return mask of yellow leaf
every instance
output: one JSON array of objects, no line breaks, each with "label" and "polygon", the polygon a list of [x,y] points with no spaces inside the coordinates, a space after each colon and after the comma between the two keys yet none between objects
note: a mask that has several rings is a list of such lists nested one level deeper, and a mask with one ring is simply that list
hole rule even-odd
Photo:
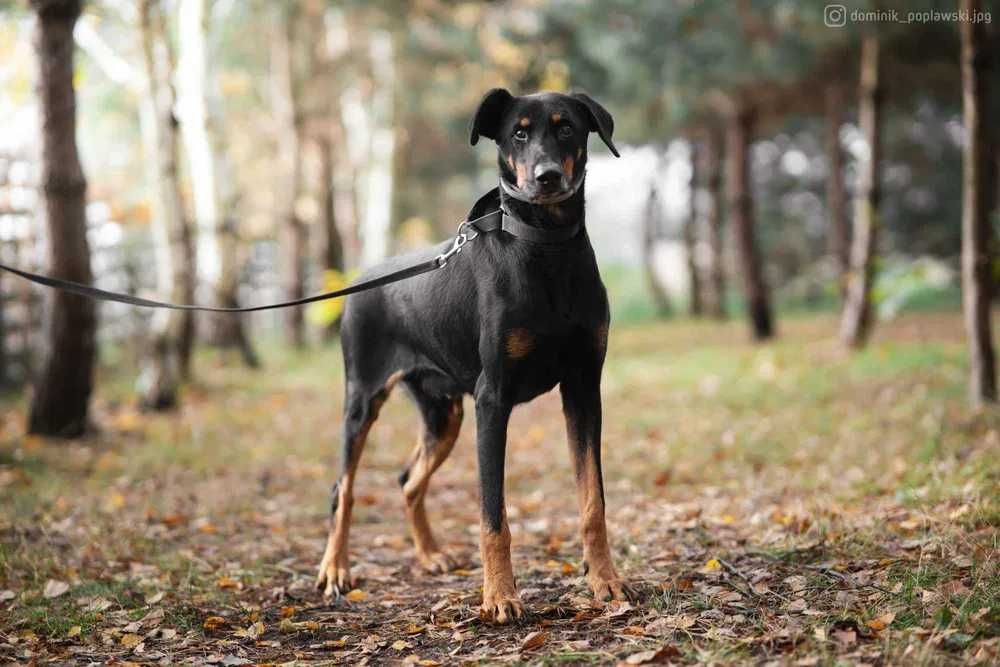
[{"label": "yellow leaf", "polygon": [[227,621],[223,618],[218,616],[209,616],[203,623],[203,628],[208,631],[214,631],[219,629],[226,625]]},{"label": "yellow leaf", "polygon": [[403,640],[396,640],[391,646],[392,649],[398,651],[402,651],[410,647],[410,643]]},{"label": "yellow leaf", "polygon": [[71,638],[79,636],[81,634],[82,630],[81,626],[77,625],[70,628],[67,633],[67,637]]},{"label": "yellow leaf", "polygon": [[133,647],[137,645],[141,642],[142,638],[138,635],[130,633],[126,633],[121,637],[120,641],[121,645],[129,648]]},{"label": "yellow leaf", "polygon": [[345,595],[345,598],[349,601],[354,602],[358,602],[363,601],[367,598],[368,594],[366,592],[359,589],[354,589]]},{"label": "yellow leaf", "polygon": [[416,624],[410,623],[405,630],[406,634],[412,635],[420,633],[424,631],[424,627]]},{"label": "yellow leaf", "polygon": [[571,563],[564,562],[561,567],[562,573],[566,575],[570,575],[576,573],[576,569]]},{"label": "yellow leaf", "polygon": [[721,564],[718,559],[712,558],[706,562],[702,568],[702,571],[706,572],[710,572],[718,570],[721,568]]},{"label": "yellow leaf", "polygon": [[889,612],[876,618],[872,619],[867,622],[867,626],[873,630],[879,632],[887,628],[891,624],[895,617],[895,613]]},{"label": "yellow leaf", "polygon": [[234,579],[227,576],[223,576],[217,580],[217,587],[224,589],[236,589],[240,587],[240,583]]},{"label": "yellow leaf", "polygon": [[284,633],[294,633],[296,630],[296,623],[291,620],[292,619],[286,617],[282,619],[279,625],[279,632]]}]

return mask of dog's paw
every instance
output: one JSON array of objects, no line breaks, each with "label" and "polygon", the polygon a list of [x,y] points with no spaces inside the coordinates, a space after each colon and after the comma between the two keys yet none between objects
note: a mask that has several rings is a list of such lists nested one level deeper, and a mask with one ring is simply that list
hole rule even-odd
[{"label": "dog's paw", "polygon": [[618,578],[608,578],[588,577],[588,583],[596,600],[603,601],[618,600],[622,601],[637,602],[639,598],[638,593],[635,588]]},{"label": "dog's paw", "polygon": [[429,552],[417,552],[417,559],[422,569],[429,573],[436,574],[442,574],[458,568],[458,561],[446,552],[438,550]]},{"label": "dog's paw", "polygon": [[498,593],[484,594],[484,599],[480,611],[480,620],[496,623],[502,625],[521,619],[525,614],[525,608],[518,595],[514,592],[510,594]]},{"label": "dog's paw", "polygon": [[338,566],[335,562],[324,560],[320,567],[316,579],[315,586],[317,590],[323,591],[323,596],[329,598],[338,597],[342,594],[351,591],[353,582],[350,573],[349,567],[345,565]]}]

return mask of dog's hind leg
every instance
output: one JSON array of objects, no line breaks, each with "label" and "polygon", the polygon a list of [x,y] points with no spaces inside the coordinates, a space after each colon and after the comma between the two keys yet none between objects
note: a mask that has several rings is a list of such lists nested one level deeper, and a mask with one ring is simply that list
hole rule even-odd
[{"label": "dog's hind leg", "polygon": [[331,524],[325,551],[316,580],[316,588],[324,591],[324,596],[331,596],[351,590],[352,582],[349,566],[348,542],[353,500],[353,489],[356,473],[369,431],[391,390],[401,377],[403,373],[395,373],[389,377],[382,387],[369,396],[349,383],[345,405],[343,431],[343,466],[341,475],[332,490],[331,513]]},{"label": "dog's hind leg", "polygon": [[409,387],[421,413],[423,421],[423,429],[414,448],[408,467],[399,477],[406,505],[407,517],[418,561],[426,571],[439,573],[454,569],[457,564],[450,556],[441,550],[431,530],[425,508],[425,497],[431,476],[451,453],[459,432],[463,415],[462,400],[461,396],[452,397],[432,396],[422,392],[418,386],[410,383]]}]

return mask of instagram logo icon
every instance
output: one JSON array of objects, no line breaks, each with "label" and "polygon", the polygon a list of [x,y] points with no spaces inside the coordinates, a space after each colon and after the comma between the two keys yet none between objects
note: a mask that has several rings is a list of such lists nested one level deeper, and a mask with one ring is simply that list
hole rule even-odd
[{"label": "instagram logo icon", "polygon": [[846,25],[847,17],[847,11],[844,5],[835,4],[825,5],[824,12],[824,24],[828,27],[842,27]]}]

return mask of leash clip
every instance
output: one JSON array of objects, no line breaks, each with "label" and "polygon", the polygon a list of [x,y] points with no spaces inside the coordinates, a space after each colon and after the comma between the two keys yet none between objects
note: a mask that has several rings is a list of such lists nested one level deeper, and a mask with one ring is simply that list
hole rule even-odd
[{"label": "leash clip", "polygon": [[[437,257],[438,266],[442,267],[446,266],[451,257],[461,252],[462,248],[470,239],[469,235],[462,229],[468,224],[464,221],[458,226],[458,232],[453,241],[451,248]],[[474,236],[470,238],[476,238]]]}]

